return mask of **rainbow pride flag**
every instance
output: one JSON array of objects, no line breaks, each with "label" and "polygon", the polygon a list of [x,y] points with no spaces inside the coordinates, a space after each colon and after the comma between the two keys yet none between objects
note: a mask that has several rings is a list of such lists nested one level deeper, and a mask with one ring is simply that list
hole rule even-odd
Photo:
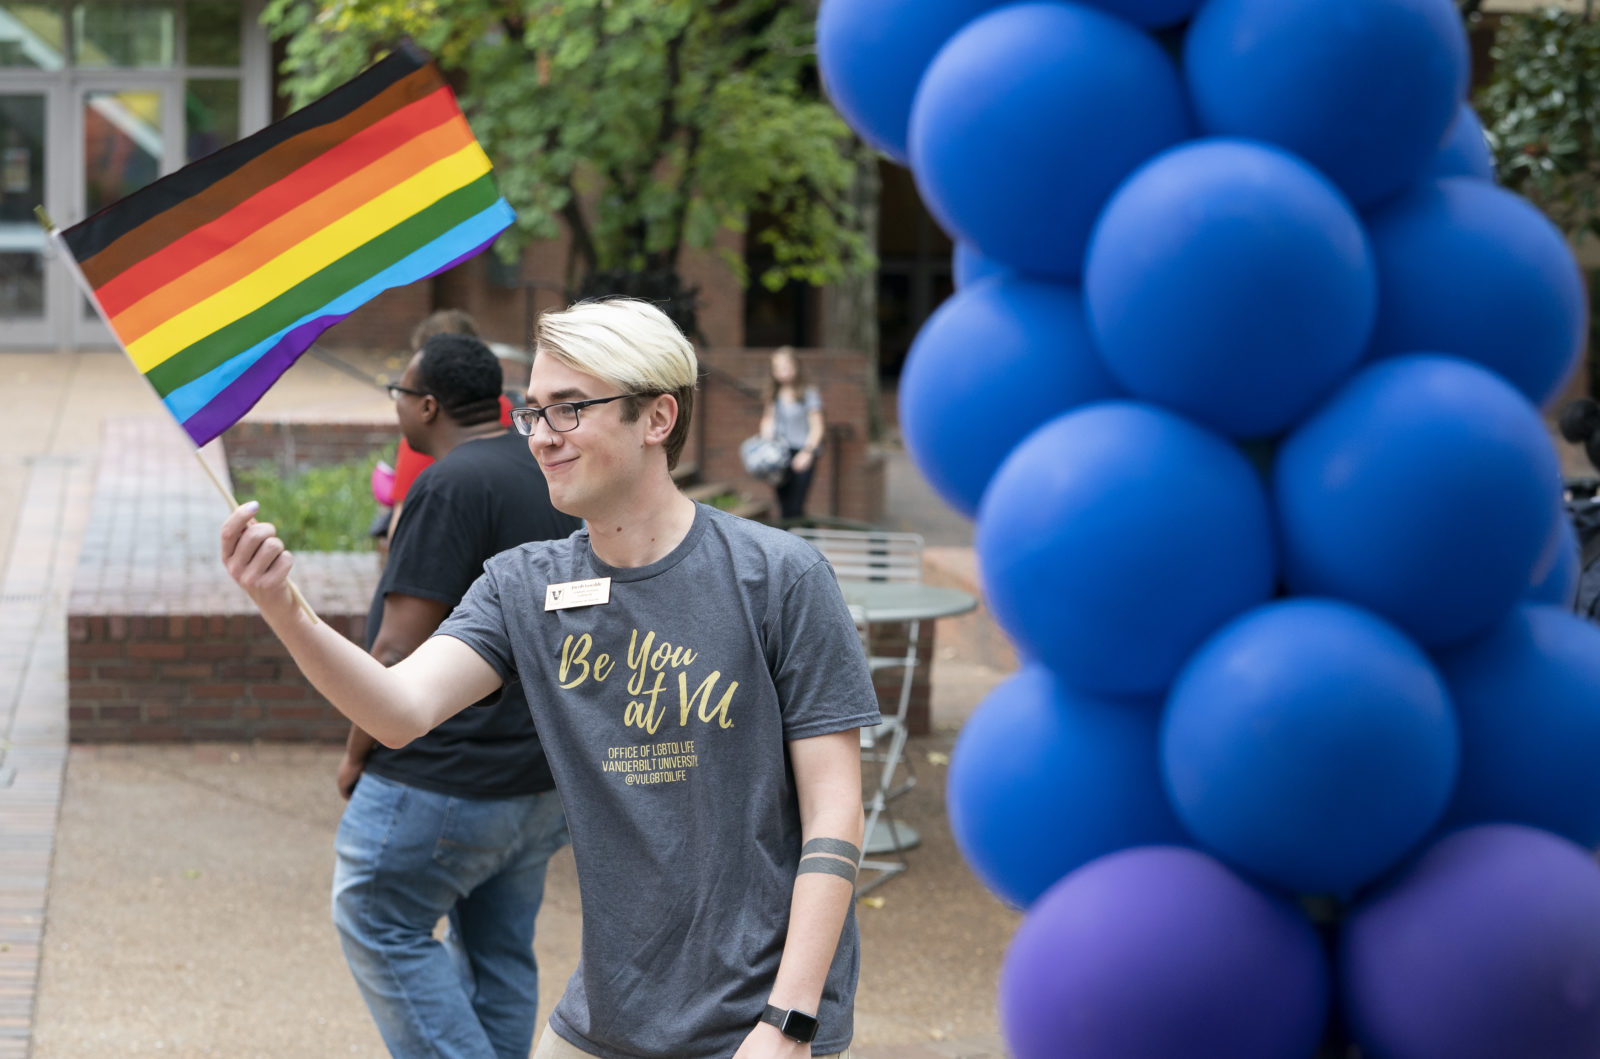
[{"label": "rainbow pride flag", "polygon": [[381,292],[441,273],[486,249],[515,217],[496,187],[489,162],[430,57],[407,43],[348,83],[275,124],[149,185],[59,234],[127,354],[197,445],[206,444],[242,417],[320,334]]}]

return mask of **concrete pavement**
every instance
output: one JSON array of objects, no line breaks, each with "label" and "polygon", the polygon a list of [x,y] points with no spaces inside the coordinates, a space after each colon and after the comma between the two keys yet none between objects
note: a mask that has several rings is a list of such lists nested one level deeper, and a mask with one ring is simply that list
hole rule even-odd
[{"label": "concrete pavement", "polygon": [[[0,709],[0,913],[0,1059],[94,1059],[101,1056],[301,1056],[385,1054],[346,972],[327,913],[332,837],[342,805],[332,788],[335,750],[285,746],[65,747],[64,601],[98,451],[100,421],[109,415],[163,414],[149,390],[120,354],[11,354],[0,358],[0,378],[14,410],[0,420],[0,555],[9,559],[0,610],[0,676],[13,675]],[[956,727],[1011,663],[991,641],[941,629],[935,666],[934,735],[912,741],[909,752],[922,782],[895,807],[924,836],[906,871],[858,906],[864,942],[855,1054],[862,1059],[980,1059],[1003,1054],[994,1008],[995,973],[1018,917],[982,890],[957,856],[943,813],[943,774]],[[969,530],[930,497],[899,450],[890,449],[890,509],[896,525],[926,532],[936,575],[952,583],[973,583]],[[384,395],[308,357],[271,392],[256,414],[364,418],[393,414]],[[577,959],[578,900],[570,853],[554,861],[536,943],[542,966],[541,1012],[547,1011]],[[366,358],[364,368],[399,370],[398,358]]]}]

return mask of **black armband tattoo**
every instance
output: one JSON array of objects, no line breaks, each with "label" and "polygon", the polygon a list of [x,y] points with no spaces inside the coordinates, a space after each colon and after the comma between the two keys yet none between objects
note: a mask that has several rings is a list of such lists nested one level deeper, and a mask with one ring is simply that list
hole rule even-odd
[{"label": "black armband tattoo", "polygon": [[797,876],[809,873],[823,873],[837,876],[852,883],[856,880],[858,872],[855,865],[830,856],[815,856],[802,859],[797,870]]},{"label": "black armband tattoo", "polygon": [[853,864],[859,864],[862,854],[859,848],[845,841],[833,838],[819,837],[807,841],[803,846],[801,853],[802,858],[810,854],[823,853],[830,854],[848,859]]}]

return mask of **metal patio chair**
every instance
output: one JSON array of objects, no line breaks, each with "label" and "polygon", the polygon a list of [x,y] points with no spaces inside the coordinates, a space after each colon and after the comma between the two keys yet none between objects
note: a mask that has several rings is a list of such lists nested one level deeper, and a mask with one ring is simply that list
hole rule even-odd
[{"label": "metal patio chair", "polygon": [[[892,654],[874,654],[871,643],[869,615],[860,607],[850,608],[872,673],[888,670],[901,671],[893,712],[882,713],[879,725],[861,729],[862,760],[878,766],[875,780],[870,780],[864,796],[866,823],[861,870],[878,873],[869,881],[858,881],[857,896],[863,895],[907,868],[904,852],[916,843],[915,832],[897,820],[890,808],[891,801],[915,787],[916,778],[910,758],[904,754],[908,734],[907,716],[919,655],[920,620],[907,621],[904,652]],[[829,562],[840,581],[921,582],[923,538],[915,533],[809,528],[791,530],[815,546]]]}]

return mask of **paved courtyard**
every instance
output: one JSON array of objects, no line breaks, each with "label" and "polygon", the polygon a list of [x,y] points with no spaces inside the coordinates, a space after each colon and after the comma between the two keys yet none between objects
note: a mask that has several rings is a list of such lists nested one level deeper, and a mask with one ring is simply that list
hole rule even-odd
[{"label": "paved courtyard", "polygon": [[[0,384],[11,399],[0,427],[0,738],[0,1059],[95,1059],[102,1056],[382,1056],[384,1051],[346,971],[327,914],[332,838],[342,804],[333,790],[334,749],[282,745],[66,746],[65,605],[90,509],[103,419],[164,413],[120,353],[0,356]],[[943,777],[955,729],[1009,665],[988,643],[943,633],[934,672],[934,733],[910,744],[920,785],[895,805],[925,839],[909,856],[911,868],[858,905],[864,946],[855,1053],[861,1059],[979,1059],[1004,1055],[994,1009],[994,980],[1017,917],[979,887],[954,850],[943,812]],[[271,392],[256,414],[365,419],[393,414],[384,395],[308,357]],[[901,451],[890,448],[890,522],[925,533],[948,578],[971,581],[970,532],[927,493]],[[555,861],[536,942],[542,965],[541,1013],[547,1010],[576,961],[579,909],[570,853]]]}]

